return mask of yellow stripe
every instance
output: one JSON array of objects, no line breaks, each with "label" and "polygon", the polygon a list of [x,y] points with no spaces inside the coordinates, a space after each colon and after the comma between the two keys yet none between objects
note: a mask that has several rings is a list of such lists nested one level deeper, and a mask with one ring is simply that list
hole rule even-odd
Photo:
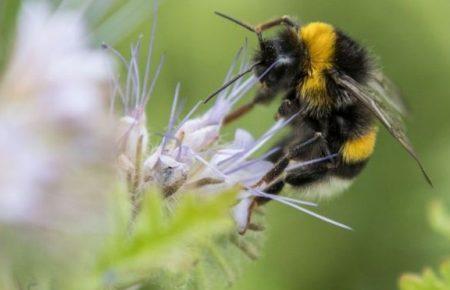
[{"label": "yellow stripe", "polygon": [[334,55],[335,49],[336,34],[334,29],[331,25],[324,23],[318,22],[314,22],[304,26],[300,30],[300,36],[308,51],[311,63],[312,69],[318,71],[322,71],[326,69],[331,67]]},{"label": "yellow stripe", "polygon": [[304,80],[299,88],[302,97],[308,97],[308,101],[315,106],[320,106],[327,105],[331,102],[328,98],[326,88],[326,81],[324,77],[323,72],[333,66],[333,61],[335,50],[336,33],[332,25],[319,22],[314,22],[302,27],[299,32],[299,35],[308,51],[310,66],[309,76]]},{"label": "yellow stripe", "polygon": [[326,81],[321,72],[313,72],[313,75],[309,76],[301,83],[299,88],[300,92],[300,96],[308,101],[308,103],[315,107],[326,106],[330,105],[331,101],[328,97],[326,86]]},{"label": "yellow stripe", "polygon": [[345,142],[341,149],[342,159],[343,157],[344,162],[349,163],[353,163],[357,162],[362,161],[370,157],[374,150],[377,132],[377,128],[375,126],[371,131],[366,134],[355,139],[352,139]]}]

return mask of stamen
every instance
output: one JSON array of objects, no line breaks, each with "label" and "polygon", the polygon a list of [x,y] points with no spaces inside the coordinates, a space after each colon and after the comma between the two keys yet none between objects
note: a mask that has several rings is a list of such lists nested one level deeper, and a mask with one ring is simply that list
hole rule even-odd
[{"label": "stamen", "polygon": [[290,117],[289,119],[285,120],[281,120],[277,121],[275,125],[267,132],[260,139],[251,149],[247,151],[247,153],[242,156],[238,161],[238,162],[246,159],[252,155],[252,154],[258,150],[273,137],[273,135],[283,128],[295,118],[298,114],[298,113]]},{"label": "stamen", "polygon": [[[253,76],[248,80],[252,79],[252,83],[250,84],[251,83],[247,84],[250,86],[246,87],[240,88],[239,87],[238,92],[235,92],[236,96],[239,92],[240,93],[239,89],[243,89],[242,94],[237,96],[236,98],[232,100],[231,104],[233,105],[238,101],[239,101],[242,96],[249,90],[253,87],[254,84],[262,80],[273,68],[274,67],[280,63],[280,60],[277,60],[271,65],[258,77],[257,78],[256,77]],[[257,80],[253,80],[254,77]]]},{"label": "stamen", "polygon": [[322,162],[333,159],[334,158],[339,155],[337,153],[333,153],[335,154],[328,155],[324,157],[319,158],[310,160],[305,162],[301,162],[301,163],[290,166],[285,170],[287,171],[292,171],[296,169],[301,168],[305,166]]},{"label": "stamen", "polygon": [[229,175],[236,172],[237,171],[244,169],[252,165],[261,161],[263,161],[268,157],[282,148],[278,147],[276,148],[274,148],[267,152],[265,154],[258,158],[245,163],[229,170],[224,173],[228,175]]},{"label": "stamen", "polygon": [[253,191],[257,192],[260,197],[262,197],[272,199],[279,198],[277,199],[282,199],[288,202],[290,202],[296,204],[297,204],[308,206],[315,207],[319,206],[315,203],[307,201],[304,201],[288,197],[284,196],[266,193],[257,189],[253,188],[251,188],[251,191]]},{"label": "stamen", "polygon": [[[225,78],[223,84],[227,83],[231,78],[234,70],[237,64],[237,63],[241,57],[244,47],[240,47],[238,51],[233,59],[232,63],[229,68],[228,70]],[[218,95],[218,99],[221,99],[229,94],[229,88],[228,88],[222,92]]]},{"label": "stamen", "polygon": [[145,99],[145,94],[147,90],[147,84],[150,76],[151,58],[153,53],[154,43],[155,39],[157,22],[158,10],[158,2],[159,1],[155,0],[153,2],[153,20],[151,30],[150,39],[147,54],[146,69],[145,67],[144,81],[142,93],[141,97]]},{"label": "stamen", "polygon": [[205,104],[217,95],[224,91],[226,89],[239,79],[241,78],[252,71],[255,66],[259,64],[257,63],[255,63],[245,71],[240,73],[236,76],[231,79],[227,82],[221,87],[207,97],[204,101]]},{"label": "stamen", "polygon": [[139,65],[138,63],[139,59],[139,54],[140,48],[142,41],[142,35],[141,35],[138,40],[135,46],[132,50],[132,54],[131,59],[133,71],[133,76],[134,92],[135,100],[134,109],[139,108],[140,104],[140,86]]},{"label": "stamen", "polygon": [[[178,101],[180,89],[180,83],[178,83],[175,91],[174,98],[171,109],[168,127],[167,131],[165,135],[171,135],[175,120],[175,119]],[[167,139],[168,138],[164,137],[161,145],[163,150],[164,151],[167,141]]]},{"label": "stamen", "polygon": [[221,165],[227,162],[235,161],[233,162],[238,163],[239,163],[245,160],[258,150],[268,141],[272,138],[274,134],[278,132],[280,130],[290,122],[298,115],[296,114],[287,119],[288,120],[280,120],[275,123],[271,128],[256,141],[253,147],[247,150],[242,151],[227,159],[219,163],[219,165]]},{"label": "stamen", "polygon": [[202,158],[199,154],[195,153],[192,149],[189,148],[189,152],[193,155],[193,157],[199,161],[207,167],[213,171],[218,175],[224,179],[225,181],[229,180],[228,176],[224,174],[209,162]]},{"label": "stamen", "polygon": [[[241,62],[240,69],[239,67],[239,72],[243,72],[248,65],[249,61],[248,46],[248,40],[249,39],[245,38],[243,48],[243,56]],[[243,79],[238,79],[233,86],[232,89],[233,90],[240,85]]]},{"label": "stamen", "polygon": [[228,100],[232,106],[240,100],[258,81],[258,80],[259,79],[252,75],[242,84],[240,86],[233,90],[231,92],[227,99],[229,99]]},{"label": "stamen", "polygon": [[148,91],[144,99],[143,104],[147,104],[148,101],[152,94],[158,78],[162,69],[165,59],[165,57],[163,54],[160,59],[160,61],[156,70],[154,78],[153,77],[152,82]]},{"label": "stamen", "polygon": [[[131,91],[132,86],[131,86],[133,79],[133,63],[131,60],[130,63],[128,67],[126,83],[125,88],[125,93],[127,102],[125,106],[128,110],[130,109],[131,105],[129,102],[132,96]],[[133,47],[131,47],[131,57],[133,57]]]},{"label": "stamen", "polygon": [[196,111],[201,105],[202,103],[202,101],[199,101],[188,113],[179,124],[177,127],[178,128],[174,131],[178,131],[190,118]]},{"label": "stamen", "polygon": [[[331,224],[347,230],[353,230],[352,228],[346,225],[326,217],[304,208],[296,204],[290,202],[283,199],[278,196],[271,196],[271,199],[287,205],[303,212],[316,218]],[[255,192],[255,191],[256,190],[252,189],[251,190]],[[265,197],[267,196],[263,195],[261,196]]]},{"label": "stamen", "polygon": [[111,51],[115,56],[119,58],[124,66],[128,69],[129,65],[127,61],[123,55],[114,48],[108,44],[104,42],[103,41],[102,45],[101,45],[103,49]]},{"label": "stamen", "polygon": [[[119,77],[114,75],[111,70],[111,79],[114,86],[117,87],[117,91],[115,91],[115,93],[119,93],[124,109],[124,113],[128,115],[128,110],[127,106],[128,102],[120,84]],[[122,54],[112,47],[105,43],[103,43],[102,46],[103,49],[108,50],[119,59],[126,68],[128,71],[129,69],[129,65],[125,58],[124,58]]]}]

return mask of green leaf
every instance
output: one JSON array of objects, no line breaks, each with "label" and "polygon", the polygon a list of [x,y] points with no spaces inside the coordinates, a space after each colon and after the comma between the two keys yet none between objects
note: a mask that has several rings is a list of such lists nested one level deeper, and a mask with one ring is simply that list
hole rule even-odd
[{"label": "green leaf", "polygon": [[16,23],[17,13],[21,4],[21,1],[9,0],[1,0],[0,3],[0,73],[4,67],[7,62],[8,55],[10,54],[10,50],[12,45],[13,39]]},{"label": "green leaf", "polygon": [[[206,242],[202,247],[202,258],[196,265],[196,269],[189,282],[183,289],[188,290],[216,290],[229,288],[240,277],[243,272],[243,268],[252,261],[259,257],[259,252],[264,242],[265,231],[249,231],[244,235],[239,235],[234,230],[231,234],[217,238],[215,240]],[[260,212],[255,212],[251,222],[261,225],[265,224],[264,215]]]},{"label": "green leaf", "polygon": [[153,189],[146,194],[140,212],[136,217],[132,229],[128,228],[129,235],[124,229],[123,222],[119,222],[118,231],[112,236],[110,241],[105,248],[105,252],[99,260],[99,272],[105,284],[117,287],[124,287],[147,281],[157,281],[169,276],[173,281],[183,273],[192,269],[200,258],[205,244],[220,235],[228,235],[233,229],[233,223],[229,215],[229,210],[236,197],[236,190],[229,191],[212,197],[201,197],[195,194],[184,194],[175,201],[175,196],[171,201],[163,200],[158,190]]},{"label": "green leaf", "polygon": [[431,269],[425,269],[421,275],[411,274],[406,274],[401,277],[399,282],[399,286],[400,290],[450,290],[450,260],[443,263],[440,268],[439,274],[434,273]]}]

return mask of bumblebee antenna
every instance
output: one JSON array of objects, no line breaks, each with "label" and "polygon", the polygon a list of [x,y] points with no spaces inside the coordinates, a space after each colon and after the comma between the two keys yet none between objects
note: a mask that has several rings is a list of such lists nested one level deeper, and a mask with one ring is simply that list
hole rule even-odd
[{"label": "bumblebee antenna", "polygon": [[217,11],[214,12],[214,13],[219,16],[231,21],[232,22],[241,26],[245,28],[250,31],[257,33],[256,29],[251,25],[239,20],[235,18],[222,13]]},{"label": "bumblebee antenna", "polygon": [[216,11],[214,13],[219,16],[224,18],[252,32],[256,33],[257,36],[260,44],[262,48],[263,40],[261,31],[253,26],[235,18],[220,12]]},{"label": "bumblebee antenna", "polygon": [[218,94],[227,88],[235,82],[244,76],[252,71],[257,65],[261,64],[261,62],[257,62],[257,63],[252,64],[248,69],[240,73],[228,81],[221,87],[207,97],[203,102],[205,104]]}]

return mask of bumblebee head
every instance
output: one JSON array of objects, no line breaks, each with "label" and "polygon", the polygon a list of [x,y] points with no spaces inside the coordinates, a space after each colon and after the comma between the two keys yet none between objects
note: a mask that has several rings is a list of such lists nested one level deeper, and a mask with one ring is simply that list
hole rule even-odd
[{"label": "bumblebee head", "polygon": [[286,87],[291,87],[298,83],[302,73],[300,69],[302,67],[304,51],[302,44],[297,35],[296,31],[287,27],[279,33],[276,37],[270,39],[260,40],[260,49],[255,53],[254,62],[258,64],[255,67],[255,75],[260,78],[260,81],[275,91]]},{"label": "bumblebee head", "polygon": [[237,24],[246,29],[255,33],[258,37],[260,47],[254,57],[254,63],[246,71],[242,72],[227,82],[221,87],[207,97],[203,102],[206,103],[219,93],[249,72],[254,71],[260,82],[264,84],[273,91],[294,86],[297,83],[304,73],[301,69],[303,66],[303,61],[305,57],[305,50],[296,30],[292,27],[287,27],[279,33],[276,37],[269,39],[264,39],[260,31],[259,31],[252,26],[234,18],[219,12],[214,13]]}]

